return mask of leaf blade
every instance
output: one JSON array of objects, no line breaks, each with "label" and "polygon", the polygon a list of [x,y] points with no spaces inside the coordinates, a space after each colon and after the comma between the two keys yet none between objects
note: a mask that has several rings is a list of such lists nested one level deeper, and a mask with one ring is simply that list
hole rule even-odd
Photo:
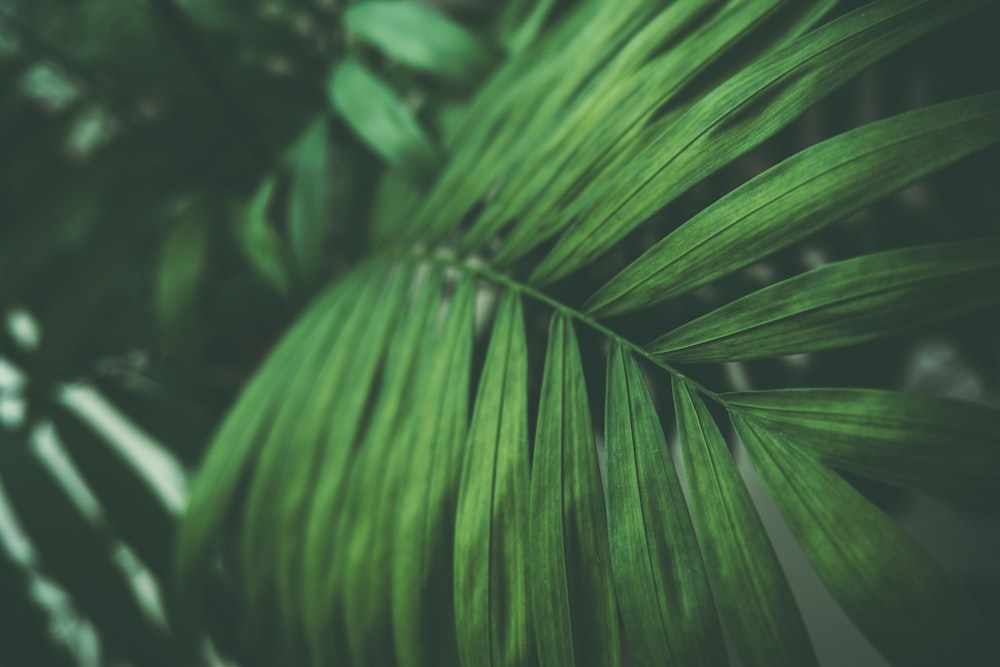
[{"label": "leaf blade", "polygon": [[694,529],[681,488],[651,396],[634,358],[618,345],[609,354],[606,399],[607,492],[612,564],[623,624],[639,664],[727,665],[722,635]]},{"label": "leaf blade", "polygon": [[722,435],[702,401],[684,381],[675,380],[673,385],[679,435],[683,450],[691,497],[692,512],[713,590],[727,627],[746,665],[814,665],[818,664],[791,590]]},{"label": "leaf blade", "polygon": [[528,665],[536,663],[527,582],[527,549],[523,537],[528,525],[526,494],[528,490],[527,353],[520,297],[509,290],[500,304],[468,436],[456,522],[455,557],[455,608],[459,623],[459,648],[462,664],[501,667],[507,665]]},{"label": "leaf blade", "polygon": [[613,667],[620,664],[617,609],[614,599],[606,518],[598,461],[579,347],[571,324],[564,315],[555,315],[551,322],[542,384],[531,480],[530,560],[529,577],[540,665],[589,665]]},{"label": "leaf blade", "polygon": [[652,341],[646,348],[660,359],[695,362],[747,360],[840,347],[871,340],[995,304],[1000,296],[992,287],[1000,277],[1000,238],[988,238],[957,242],[925,245],[873,254],[829,264],[746,295]]},{"label": "leaf blade", "polygon": [[791,446],[832,466],[884,482],[958,501],[995,505],[999,501],[996,480],[1000,478],[1000,412],[985,406],[943,398],[901,392],[865,389],[795,389],[722,394],[728,409],[772,430],[780,430],[787,435]]},{"label": "leaf blade", "polygon": [[[812,147],[775,166],[729,194],[682,225],[601,287],[588,301],[587,310],[598,316],[618,315],[650,306],[690,291],[741,268],[859,210],[870,203],[963,156],[1000,140],[1000,94],[992,93],[933,106],[867,125]],[[866,178],[877,172],[879,179]]]},{"label": "leaf blade", "polygon": [[737,417],[733,420],[752,460],[800,544],[829,591],[878,650],[894,664],[918,665],[963,664],[989,664],[1000,655],[969,601],[910,537],[896,524],[852,489],[846,482],[814,460],[790,447],[778,433],[759,424]]}]

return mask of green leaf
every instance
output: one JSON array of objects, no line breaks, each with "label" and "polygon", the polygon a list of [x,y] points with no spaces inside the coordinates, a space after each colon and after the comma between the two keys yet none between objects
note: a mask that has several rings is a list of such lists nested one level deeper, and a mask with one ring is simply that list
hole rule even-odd
[{"label": "green leaf", "polygon": [[654,246],[602,287],[587,303],[588,311],[599,316],[617,315],[653,305],[692,290],[743,267],[857,211],[938,168],[1000,140],[1000,93],[992,93],[933,106],[867,125],[798,153],[717,201]]},{"label": "green leaf", "polygon": [[[568,114],[532,148],[532,160],[536,168],[524,168],[507,181],[463,243],[471,247],[496,234],[503,222],[516,220],[494,262],[506,266],[564,227],[573,218],[566,203],[574,193],[589,191],[601,169],[629,150],[639,136],[649,133],[666,106],[684,105],[709,74],[743,58],[753,58],[756,49],[772,50],[815,23],[836,3],[832,0],[805,3],[780,0],[718,3],[705,0],[688,0],[670,3],[629,42],[577,99]],[[587,135],[586,143],[574,139]]]},{"label": "green leaf", "polygon": [[888,660],[897,665],[932,666],[949,664],[978,665],[995,664],[1000,654],[969,599],[955,588],[944,573],[896,523],[868,502],[838,476],[788,444],[783,435],[754,420],[737,417],[733,420],[754,464],[800,544],[829,591],[865,635]]},{"label": "green leaf", "polygon": [[237,489],[258,453],[278,412],[295,407],[278,401],[278,396],[300,396],[314,379],[308,374],[295,374],[288,370],[311,360],[317,350],[325,350],[339,331],[337,325],[350,312],[364,279],[370,277],[369,271],[361,270],[333,286],[308,309],[285,335],[245,388],[221,425],[191,490],[187,519],[181,524],[177,552],[177,581],[182,582],[181,595],[190,597],[200,582],[200,569],[205,563],[207,553],[238,497]]},{"label": "green leaf", "polygon": [[901,392],[861,389],[796,389],[723,394],[722,398],[730,411],[742,415],[769,430],[782,433],[785,439],[798,450],[816,457],[825,463],[869,478],[950,499],[994,506],[1000,501],[1000,411],[967,402]]},{"label": "green leaf", "polygon": [[275,179],[272,175],[261,184],[248,206],[233,218],[233,231],[240,249],[259,275],[282,295],[288,295],[292,286],[286,261],[286,248],[281,237],[269,221],[268,213],[275,187]]},{"label": "green leaf", "polygon": [[747,67],[699,100],[663,133],[642,138],[643,151],[630,162],[610,173],[580,201],[579,218],[569,227],[531,276],[531,283],[546,284],[580,268],[608,250],[611,245],[697,183],[774,134],[865,67],[929,31],[986,4],[987,0],[881,0],[868,4],[804,36]]},{"label": "green leaf", "polygon": [[455,612],[453,560],[456,504],[458,498],[468,420],[468,403],[473,343],[474,283],[462,279],[452,300],[449,313],[441,329],[423,348],[407,442],[409,453],[400,458],[406,473],[400,476],[400,499],[393,537],[392,584],[393,631],[400,666],[445,665],[458,664],[457,630]]},{"label": "green leaf", "polygon": [[[286,371],[296,373],[296,384],[290,389],[271,428],[261,452],[255,475],[250,485],[242,541],[243,568],[250,600],[271,588],[277,596],[279,618],[290,627],[301,627],[303,576],[307,544],[312,543],[311,533],[326,532],[343,499],[344,482],[356,449],[355,440],[379,363],[406,296],[406,287],[412,278],[410,270],[389,263],[376,266],[353,297],[346,313],[328,325],[332,340],[309,351],[310,355]],[[306,536],[296,540],[278,538],[286,534]]]},{"label": "green leaf", "polygon": [[829,264],[752,293],[673,330],[649,344],[646,348],[660,359],[695,362],[744,360],[815,351],[859,343],[912,329],[1000,302],[1000,292],[994,288],[1000,279],[1000,237],[944,244],[934,244],[884,252]]},{"label": "green leaf", "polygon": [[[314,660],[318,665],[347,660],[346,650],[355,664],[384,664],[393,663],[390,608],[390,580],[386,575],[394,557],[390,530],[398,512],[398,487],[402,479],[399,459],[405,458],[400,444],[407,435],[407,420],[417,382],[423,337],[436,333],[443,281],[440,273],[436,271],[414,279],[416,293],[401,315],[399,325],[391,337],[373,411],[349,471],[345,472],[342,504],[331,504],[332,513],[323,520],[324,529],[307,532],[304,565],[300,580]],[[340,637],[337,629],[345,627],[347,637]]]},{"label": "green leaf", "polygon": [[193,301],[208,247],[210,219],[203,201],[187,202],[175,215],[164,246],[158,279],[156,299],[156,313],[161,323],[169,328],[175,326]]},{"label": "green leaf", "polygon": [[692,511],[712,588],[727,628],[744,662],[748,667],[781,665],[798,666],[818,664],[790,588],[761,522],[720,431],[701,399],[684,381],[675,380],[673,384],[675,410],[677,415],[679,436],[684,455]]},{"label": "green leaf", "polygon": [[609,356],[606,401],[605,441],[607,452],[607,488],[612,566],[624,628],[638,665],[728,665],[714,604],[691,519],[657,414],[645,381],[632,356],[616,345]]},{"label": "green leaf", "polygon": [[488,69],[493,58],[480,39],[429,6],[414,3],[398,2],[365,2],[351,6],[344,12],[343,21],[347,28],[361,39],[376,47],[392,59],[407,67],[432,74],[455,83],[466,83],[478,77]]},{"label": "green leaf", "polygon": [[329,89],[331,103],[357,135],[392,166],[405,172],[413,179],[422,183],[428,182],[437,171],[441,156],[403,100],[363,65],[353,60],[345,60],[336,67],[331,78]]},{"label": "green leaf", "polygon": [[614,666],[620,664],[618,617],[612,580],[607,524],[598,460],[579,349],[571,323],[563,315],[555,315],[551,323],[536,433],[531,481],[530,559],[529,578],[540,666]]},{"label": "green leaf", "polygon": [[308,127],[294,147],[289,158],[291,177],[288,218],[290,244],[300,274],[308,285],[316,279],[327,248],[325,244],[333,225],[329,197],[333,175],[326,118],[321,116]]},{"label": "green leaf", "polygon": [[527,352],[520,298],[514,291],[507,291],[499,308],[475,404],[468,438],[455,527],[455,614],[459,620],[459,648],[462,664],[489,667],[535,664],[535,646],[529,609],[527,540],[529,478],[527,408]]}]

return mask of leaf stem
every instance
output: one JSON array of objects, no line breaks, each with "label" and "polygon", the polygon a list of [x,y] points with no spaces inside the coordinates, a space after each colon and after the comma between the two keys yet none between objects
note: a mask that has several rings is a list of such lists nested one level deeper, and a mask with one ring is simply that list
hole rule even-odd
[{"label": "leaf stem", "polygon": [[506,287],[545,304],[557,311],[593,329],[624,348],[648,361],[666,372],[672,377],[685,382],[715,402],[721,404],[722,400],[718,393],[695,381],[669,364],[655,357],[643,347],[629,340],[585,313],[575,309],[528,285],[496,271],[484,264],[463,261],[443,254],[432,254],[428,252],[418,252],[409,254],[419,260],[474,274],[493,283]]}]

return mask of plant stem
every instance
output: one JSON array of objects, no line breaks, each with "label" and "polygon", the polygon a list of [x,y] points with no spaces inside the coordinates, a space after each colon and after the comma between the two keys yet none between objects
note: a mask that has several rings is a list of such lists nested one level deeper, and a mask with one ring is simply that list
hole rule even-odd
[{"label": "plant stem", "polygon": [[439,254],[415,253],[409,255],[419,260],[474,274],[493,283],[506,287],[545,304],[557,311],[595,330],[607,338],[648,361],[666,372],[675,379],[684,381],[715,402],[722,404],[719,394],[692,379],[669,364],[653,356],[643,347],[627,339],[590,316],[558,301],[546,294],[530,286],[498,272],[485,265],[463,261]]}]

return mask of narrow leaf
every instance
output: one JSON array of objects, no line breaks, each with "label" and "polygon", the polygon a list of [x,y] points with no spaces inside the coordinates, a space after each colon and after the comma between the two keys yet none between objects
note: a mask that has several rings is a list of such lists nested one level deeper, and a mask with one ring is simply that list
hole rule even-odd
[{"label": "narrow leaf", "polygon": [[796,389],[725,394],[723,398],[728,408],[771,430],[782,433],[790,445],[833,466],[884,482],[955,500],[996,506],[1000,500],[1000,411],[967,402],[901,392],[859,389]]},{"label": "narrow leaf", "polygon": [[347,648],[354,664],[375,665],[396,663],[391,640],[389,573],[392,557],[391,525],[398,512],[399,459],[407,429],[407,414],[411,407],[423,337],[437,330],[437,316],[441,306],[442,277],[437,271],[415,278],[415,290],[388,345],[388,352],[370,417],[350,470],[345,473],[343,505],[332,505],[325,530],[308,533],[301,584],[314,660],[319,664],[346,660],[343,654]]},{"label": "narrow leaf", "polygon": [[308,284],[316,279],[326,249],[325,242],[329,235],[333,222],[329,204],[333,177],[326,117],[320,117],[307,129],[296,143],[289,158],[291,175],[288,218],[290,244],[299,273]]},{"label": "narrow leaf", "polygon": [[1000,658],[1000,653],[968,598],[958,591],[941,570],[899,526],[861,496],[837,475],[823,467],[818,461],[792,448],[780,433],[755,421],[734,417],[734,422],[755,466],[800,544],[827,588],[859,628],[886,658],[897,665],[933,666],[948,664],[978,665],[995,664]]},{"label": "narrow leaf", "polygon": [[455,607],[458,623],[461,664],[488,667],[535,664],[535,648],[529,611],[527,535],[529,479],[527,411],[527,353],[520,297],[515,292],[507,292],[500,305],[478,392],[468,439],[455,528]]},{"label": "narrow leaf", "polygon": [[589,311],[600,316],[616,315],[653,305],[692,290],[743,267],[861,209],[880,198],[953,161],[1000,140],[1000,93],[992,93],[925,108],[858,128],[799,153],[767,171],[713,204],[654,246],[602,287],[587,303]]},{"label": "narrow leaf", "polygon": [[436,172],[440,160],[437,150],[403,100],[364,66],[353,60],[345,60],[336,67],[331,79],[329,90],[332,105],[342,116],[355,133],[392,166],[403,171],[416,181],[426,183]]},{"label": "narrow leaf", "polygon": [[463,280],[458,287],[442,330],[424,345],[408,441],[409,455],[405,459],[405,475],[401,476],[400,500],[393,538],[392,583],[393,627],[400,667],[458,664],[457,630],[455,613],[453,556],[455,531],[455,516],[468,423],[468,402],[473,341],[473,308],[474,284]]},{"label": "narrow leaf", "polygon": [[661,134],[643,137],[644,151],[587,193],[586,201],[581,203],[580,218],[571,225],[530,277],[533,283],[544,285],[583,266],[610,249],[612,245],[675,198],[740,155],[763,142],[867,66],[931,30],[986,4],[989,0],[877,0],[799,38],[782,49],[757,61],[703,97]]},{"label": "narrow leaf", "polygon": [[424,71],[455,83],[464,83],[474,79],[489,67],[492,58],[480,39],[429,6],[408,2],[366,2],[350,6],[344,13],[343,20],[346,27],[360,38],[376,47],[401,64],[416,70]]},{"label": "narrow leaf", "polygon": [[178,324],[179,319],[192,302],[205,259],[208,246],[210,219],[202,201],[187,202],[175,216],[164,246],[157,288],[156,311],[161,323],[169,327]]},{"label": "narrow leaf", "polygon": [[603,491],[579,348],[572,326],[563,315],[555,315],[551,323],[545,369],[542,382],[531,479],[530,586],[540,665],[550,666],[612,666],[620,664],[617,609],[615,603]]},{"label": "narrow leaf", "polygon": [[271,176],[264,180],[248,205],[234,216],[232,228],[238,245],[246,258],[261,277],[282,295],[288,295],[291,287],[291,282],[286,262],[287,252],[282,239],[268,219],[268,211],[275,188],[275,178]]},{"label": "narrow leaf", "polygon": [[783,665],[794,666],[818,664],[791,590],[721,432],[698,395],[684,381],[674,380],[673,388],[679,435],[684,455],[693,514],[713,591],[728,629],[744,663],[749,667]]},{"label": "narrow leaf", "polygon": [[829,264],[752,293],[673,330],[649,344],[646,349],[660,358],[696,362],[745,360],[816,351],[868,341],[999,303],[1000,292],[994,288],[1000,279],[1000,237],[968,241],[927,245],[879,253]]},{"label": "narrow leaf", "polygon": [[727,665],[726,654],[715,608],[691,519],[657,414],[643,376],[631,355],[616,345],[609,356],[606,401],[607,495],[613,572],[623,624],[638,665]]}]

